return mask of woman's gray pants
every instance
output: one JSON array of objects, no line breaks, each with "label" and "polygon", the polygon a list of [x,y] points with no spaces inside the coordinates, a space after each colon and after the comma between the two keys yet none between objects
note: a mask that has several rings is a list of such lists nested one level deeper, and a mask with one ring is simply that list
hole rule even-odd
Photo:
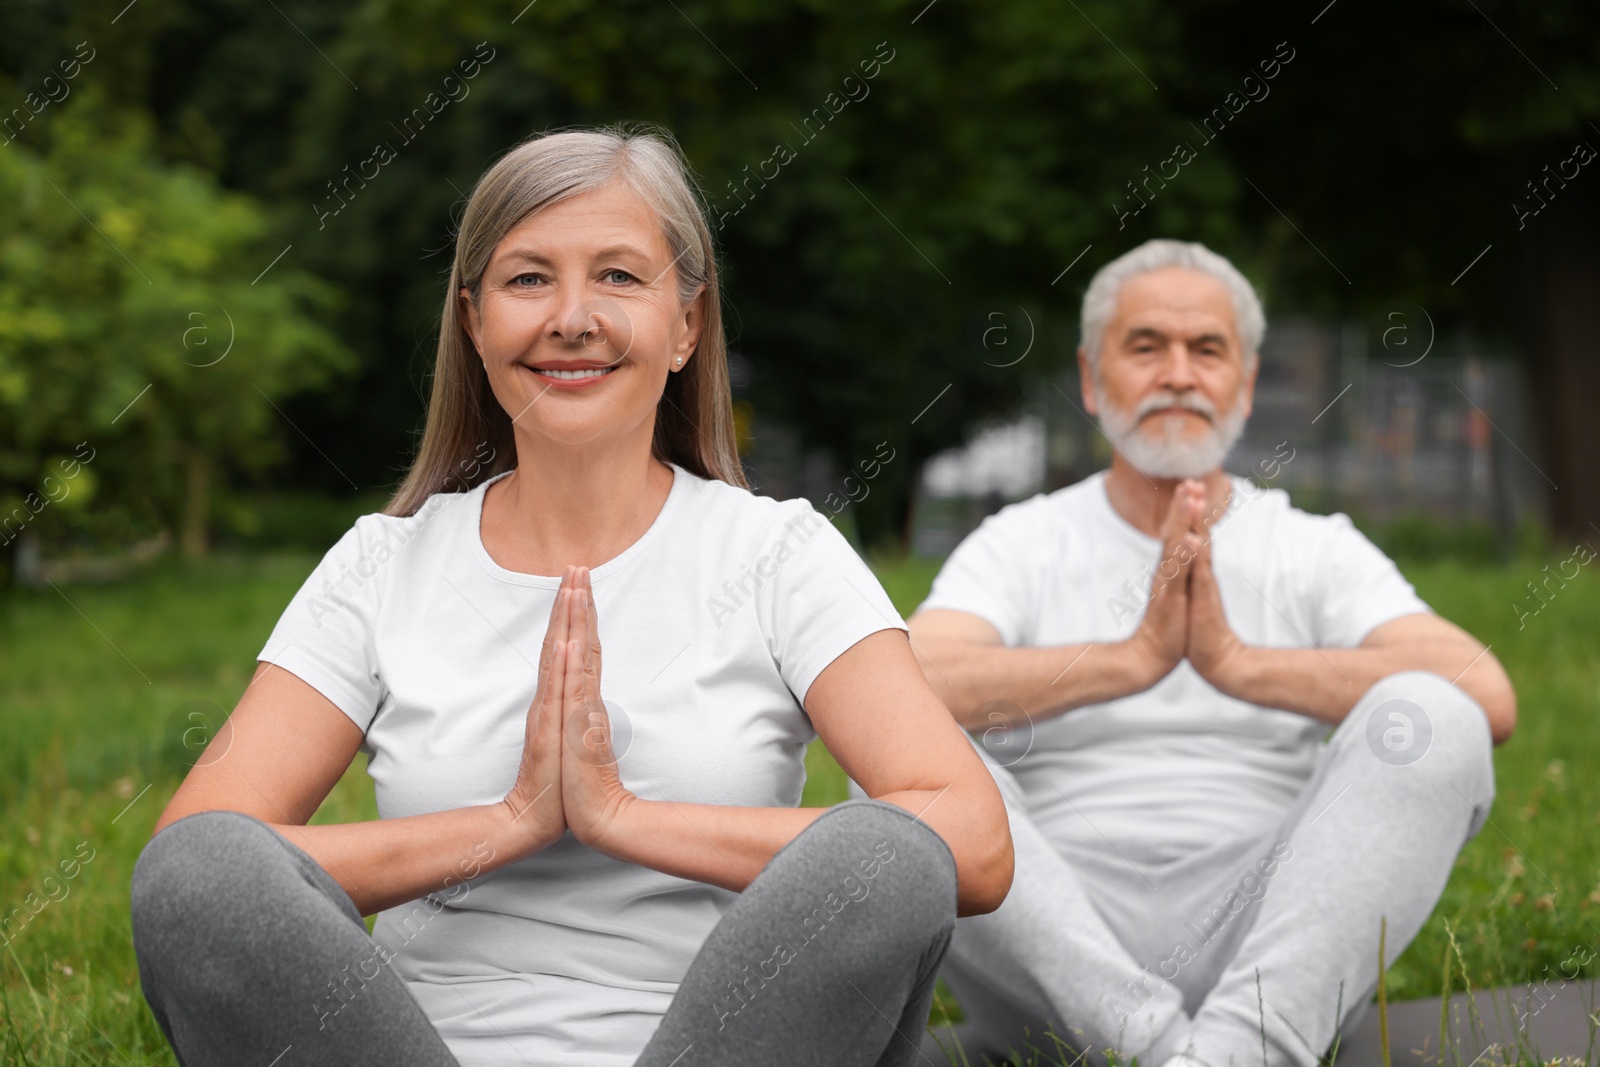
[{"label": "woman's gray pants", "polygon": [[[956,868],[948,848],[937,834],[900,807],[876,800],[850,800],[828,810],[778,853],[726,912],[697,955],[636,1067],[704,1067],[753,1064],[905,1067],[917,1061],[938,971],[956,921]],[[351,898],[319,864],[259,819],[233,811],[206,811],[174,821],[145,844],[130,885],[133,938],[144,996],[183,1067],[294,1067],[312,1064],[461,1067],[398,976],[385,966],[340,1013],[337,1026],[323,1027],[310,1007],[325,997],[327,976],[372,955],[373,943]],[[827,936],[782,964],[780,995],[760,995],[766,982],[746,972],[751,960],[768,960],[817,906],[820,889],[833,887],[885,842],[894,850],[865,885],[870,895],[828,917]]]}]

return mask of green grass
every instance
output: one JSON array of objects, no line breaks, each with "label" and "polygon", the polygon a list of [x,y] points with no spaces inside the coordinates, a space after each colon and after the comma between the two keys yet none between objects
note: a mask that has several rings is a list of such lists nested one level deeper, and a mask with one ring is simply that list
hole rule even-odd
[{"label": "green grass", "polygon": [[[191,712],[208,709],[213,723],[233,706],[248,680],[256,651],[316,557],[299,554],[216,559],[191,569],[168,563],[128,583],[11,592],[0,597],[0,707],[6,732],[0,750],[0,796],[6,833],[0,837],[0,917],[46,902],[0,949],[0,1063],[51,1065],[89,1063],[173,1064],[174,1059],[142,1000],[129,933],[128,886],[134,862],[186,767],[182,736]],[[1522,720],[1511,742],[1495,751],[1499,793],[1489,826],[1463,851],[1437,911],[1386,977],[1390,1000],[1439,993],[1450,924],[1460,950],[1452,988],[1505,984],[1554,975],[1577,949],[1600,945],[1600,781],[1593,772],[1600,747],[1600,578],[1588,567],[1520,630],[1513,604],[1522,603],[1542,561],[1498,568],[1444,562],[1404,564],[1405,571],[1431,605],[1493,645],[1518,687]],[[376,818],[371,788],[359,759],[314,817],[319,822]],[[877,562],[880,578],[903,614],[917,606],[938,567],[933,561]],[[825,751],[813,746],[805,803],[830,804],[845,797],[844,777]],[[64,880],[58,866],[92,851]]]}]

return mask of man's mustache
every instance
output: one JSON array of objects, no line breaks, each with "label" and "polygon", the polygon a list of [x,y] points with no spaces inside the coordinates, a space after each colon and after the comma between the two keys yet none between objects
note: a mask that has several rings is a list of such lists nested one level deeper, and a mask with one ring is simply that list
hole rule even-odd
[{"label": "man's mustache", "polygon": [[1200,414],[1210,422],[1215,422],[1216,410],[1214,405],[1203,397],[1196,394],[1189,393],[1159,392],[1144,398],[1136,405],[1132,414],[1135,422],[1140,422],[1150,415],[1160,410],[1176,407],[1194,411]]}]

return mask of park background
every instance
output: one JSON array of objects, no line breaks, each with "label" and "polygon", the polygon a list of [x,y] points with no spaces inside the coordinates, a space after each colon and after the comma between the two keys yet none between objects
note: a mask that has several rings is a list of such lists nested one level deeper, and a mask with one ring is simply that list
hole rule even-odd
[{"label": "park background", "polygon": [[[721,257],[741,453],[758,492],[809,498],[846,531],[908,614],[959,537],[1002,503],[1069,484],[1107,462],[1106,444],[1082,411],[1073,359],[1081,291],[1096,268],[1152,235],[1200,240],[1234,260],[1261,290],[1270,317],[1255,418],[1227,465],[1317,511],[1345,510],[1394,557],[1428,603],[1490,644],[1518,687],[1522,723],[1495,758],[1500,792],[1489,825],[1464,851],[1436,913],[1387,977],[1391,998],[1600,973],[1599,597],[1600,485],[1590,408],[1600,391],[1600,175],[1600,9],[1571,0],[1537,5],[1499,0],[1251,2],[860,0],[382,2],[91,2],[0,7],[0,805],[0,1063],[173,1062],[139,994],[125,908],[131,867],[167,799],[248,680],[256,651],[302,578],[357,515],[382,508],[420,433],[454,222],[477,175],[519,139],[566,125],[643,119],[673,131],[700,178]],[[359,760],[315,818],[331,822],[377,816]],[[844,799],[838,769],[816,748],[808,803]]]}]

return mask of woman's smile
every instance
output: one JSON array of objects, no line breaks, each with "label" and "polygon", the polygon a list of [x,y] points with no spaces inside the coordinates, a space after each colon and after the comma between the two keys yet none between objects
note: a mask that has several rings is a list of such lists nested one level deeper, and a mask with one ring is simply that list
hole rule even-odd
[{"label": "woman's smile", "polygon": [[524,367],[549,388],[565,390],[583,389],[591,387],[610,375],[619,364],[586,361],[569,363],[548,362]]}]

